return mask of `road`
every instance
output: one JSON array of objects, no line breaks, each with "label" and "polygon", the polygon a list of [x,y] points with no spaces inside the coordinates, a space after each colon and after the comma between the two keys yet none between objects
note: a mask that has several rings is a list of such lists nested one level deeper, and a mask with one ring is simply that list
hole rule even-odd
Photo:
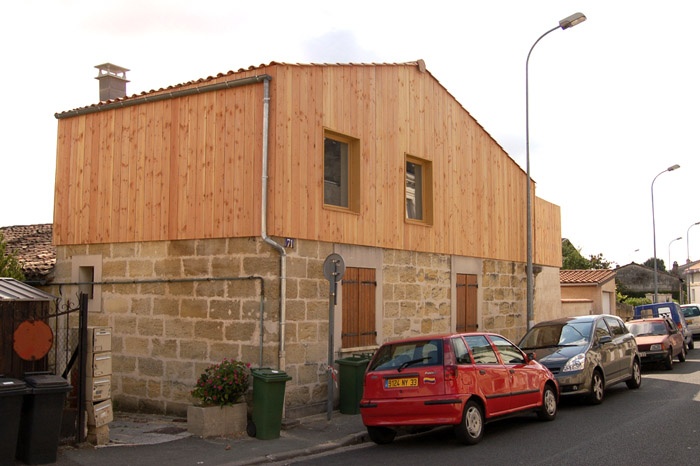
[{"label": "road", "polygon": [[367,443],[320,456],[303,458],[296,462],[284,464],[325,465],[371,464],[376,465],[464,464],[479,465],[651,465],[666,464],[691,465],[700,464],[700,349],[690,350],[686,363],[675,363],[672,371],[654,367],[644,368],[642,385],[639,390],[629,390],[624,383],[609,389],[603,403],[597,406],[590,406],[578,401],[566,400],[561,403],[557,419],[553,422],[540,422],[533,416],[514,418],[489,424],[481,443],[474,446],[465,446],[457,442],[450,428],[437,429],[424,434],[400,437],[391,444],[382,446]]}]

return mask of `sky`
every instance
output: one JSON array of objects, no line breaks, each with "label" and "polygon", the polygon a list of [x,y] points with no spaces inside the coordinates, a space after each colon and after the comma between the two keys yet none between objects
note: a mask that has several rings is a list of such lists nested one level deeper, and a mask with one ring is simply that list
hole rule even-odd
[{"label": "sky", "polygon": [[[99,102],[96,65],[108,62],[129,69],[127,91],[130,95],[274,61],[296,63],[396,63],[424,59],[427,68],[524,170],[526,165],[526,124],[529,120],[531,174],[538,196],[561,207],[562,233],[586,257],[599,254],[616,265],[642,263],[655,255],[667,264],[700,258],[700,217],[698,133],[700,126],[700,29],[694,23],[700,12],[698,0],[576,0],[471,0],[393,1],[383,0],[344,2],[307,0],[254,2],[233,0],[19,0],[0,6],[0,87],[3,91],[0,115],[0,226],[52,223],[57,127],[56,113]],[[528,69],[529,112],[526,112],[526,57],[539,37],[575,12],[583,12],[588,20],[572,28],[550,32],[533,47]],[[664,171],[676,163],[679,170]]]}]

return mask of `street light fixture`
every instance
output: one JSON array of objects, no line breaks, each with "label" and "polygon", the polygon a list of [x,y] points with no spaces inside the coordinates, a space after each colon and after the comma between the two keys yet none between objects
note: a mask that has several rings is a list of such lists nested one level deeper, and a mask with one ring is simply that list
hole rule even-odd
[{"label": "street light fixture", "polygon": [[675,164],[669,167],[655,176],[651,184],[651,193],[652,213],[653,235],[653,252],[654,274],[654,303],[658,302],[658,269],[657,262],[656,239],[655,221],[654,204],[654,183],[659,176],[664,173],[679,169],[681,165]]},{"label": "street light fixture", "polygon": [[686,263],[690,263],[689,248],[689,231],[693,226],[700,225],[700,221],[697,222],[692,224],[688,227],[686,236],[687,248],[687,258]]},{"label": "street light fixture", "polygon": [[527,183],[527,210],[526,214],[527,220],[527,267],[526,271],[527,279],[527,328],[529,331],[534,319],[534,288],[533,265],[533,250],[532,211],[531,186],[530,163],[529,124],[529,59],[534,48],[541,39],[550,33],[560,28],[563,30],[570,28],[586,20],[586,16],[579,12],[567,17],[559,21],[559,25],[547,31],[538,38],[531,47],[528,53],[526,61],[526,72],[525,76],[526,92],[526,161]]},{"label": "street light fixture", "polygon": [[668,265],[669,269],[668,269],[670,272],[671,262],[671,244],[674,242],[682,239],[682,236],[680,236],[670,241],[669,244],[668,250],[669,252],[669,258]]}]

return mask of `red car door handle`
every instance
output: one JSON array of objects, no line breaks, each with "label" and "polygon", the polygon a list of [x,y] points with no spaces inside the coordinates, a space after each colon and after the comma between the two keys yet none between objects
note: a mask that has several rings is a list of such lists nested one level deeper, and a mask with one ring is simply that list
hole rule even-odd
[{"label": "red car door handle", "polygon": [[486,371],[482,369],[479,370],[480,375],[485,375],[486,373]]}]

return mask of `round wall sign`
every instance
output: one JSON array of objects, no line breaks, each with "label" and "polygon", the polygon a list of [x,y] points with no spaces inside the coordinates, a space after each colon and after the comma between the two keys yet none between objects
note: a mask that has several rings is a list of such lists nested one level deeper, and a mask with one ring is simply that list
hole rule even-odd
[{"label": "round wall sign", "polygon": [[28,361],[32,361],[43,358],[53,346],[53,333],[50,327],[43,321],[28,320],[21,323],[14,332],[14,342],[13,346],[14,350],[21,359]]}]

